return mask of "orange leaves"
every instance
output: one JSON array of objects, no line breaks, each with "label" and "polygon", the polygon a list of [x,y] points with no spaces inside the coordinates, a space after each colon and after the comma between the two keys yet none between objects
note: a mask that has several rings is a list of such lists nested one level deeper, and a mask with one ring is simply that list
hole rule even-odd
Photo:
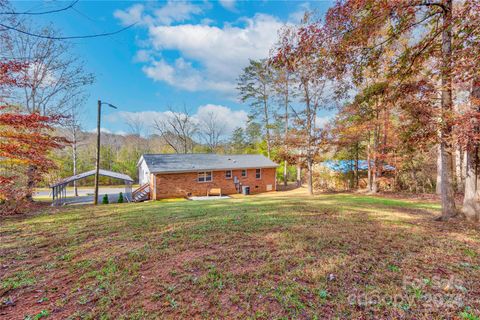
[{"label": "orange leaves", "polygon": [[[38,180],[43,173],[54,167],[54,163],[48,158],[48,154],[52,149],[61,148],[67,140],[52,135],[53,126],[59,123],[63,116],[43,116],[37,113],[23,113],[17,108],[9,106],[0,105],[0,163],[2,167],[0,174],[0,199],[2,211],[17,212],[24,206],[20,198],[25,197],[29,188],[21,180],[22,175],[30,175],[34,180]],[[19,74],[27,65],[11,61],[7,62],[0,62],[0,94],[14,87],[21,87],[23,83]]]},{"label": "orange leaves", "polygon": [[48,168],[53,164],[45,157],[51,149],[60,148],[65,141],[64,139],[52,136],[49,132],[52,130],[52,125],[58,123],[59,116],[42,116],[38,114],[26,114],[9,112],[5,112],[8,108],[4,106],[0,108],[0,112],[4,111],[0,114],[0,151],[0,157],[14,160],[18,159],[26,162],[30,165],[34,165],[40,168]]}]

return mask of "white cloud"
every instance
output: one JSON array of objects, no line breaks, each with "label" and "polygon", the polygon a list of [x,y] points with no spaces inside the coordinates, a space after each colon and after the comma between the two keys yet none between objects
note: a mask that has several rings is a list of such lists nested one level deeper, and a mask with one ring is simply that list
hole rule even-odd
[{"label": "white cloud", "polygon": [[155,80],[164,81],[168,83],[174,82],[173,81],[174,77],[175,69],[163,60],[159,60],[161,61],[154,61],[151,65],[147,67],[147,66],[143,67],[143,70],[146,75],[151,78]]},{"label": "white cloud", "polygon": [[191,63],[179,57],[172,65],[168,64],[165,60],[161,59],[157,61],[154,61],[149,65],[142,68],[145,74],[152,79],[156,81],[162,81],[178,88],[183,89],[188,91],[209,90],[228,92],[233,92],[235,88],[235,85],[226,81],[213,81],[209,79],[198,70],[193,67]]},{"label": "white cloud", "polygon": [[[244,27],[226,25],[222,28],[214,26],[200,24],[196,25],[188,24],[173,26],[149,26],[149,33],[152,47],[156,50],[178,50],[182,56],[182,60],[176,60],[170,67],[176,69],[176,73],[170,73],[169,81],[162,79],[171,85],[185,89],[185,81],[187,77],[183,76],[187,70],[193,78],[202,79],[195,85],[188,84],[191,91],[212,90],[232,92],[236,85],[235,81],[243,67],[247,65],[249,59],[259,59],[267,57],[270,49],[276,39],[277,31],[284,24],[276,18],[268,15],[259,14],[254,17],[242,19]],[[161,68],[161,71],[165,72],[167,62],[161,59],[144,68],[144,72],[153,79],[159,80],[151,68]],[[197,67],[192,67],[192,62],[196,63]]]},{"label": "white cloud", "polygon": [[152,52],[151,52],[148,50],[138,50],[133,60],[136,62],[147,62],[151,61],[152,57]]},{"label": "white cloud", "polygon": [[209,116],[209,114],[215,114],[216,120],[225,125],[226,131],[230,134],[238,127],[245,127],[248,117],[247,112],[243,110],[239,110],[235,111],[227,107],[219,105],[208,104],[199,107],[195,117],[199,119],[205,118]]},{"label": "white cloud", "polygon": [[173,22],[182,22],[186,21],[190,19],[195,15],[201,14],[204,11],[201,7],[185,1],[168,1],[166,5],[154,11],[154,15],[157,21],[162,24],[170,24]]},{"label": "white cloud", "polygon": [[204,25],[210,25],[214,23],[215,21],[212,19],[208,18],[204,18],[201,20],[201,24]]},{"label": "white cloud", "polygon": [[[210,90],[226,93],[232,96],[236,85],[236,79],[243,69],[248,63],[248,59],[258,59],[267,58],[270,49],[276,40],[278,29],[283,26],[283,22],[273,16],[265,14],[257,14],[250,18],[243,17],[233,24],[227,22],[222,26],[212,25],[212,21],[205,17],[196,24],[183,22],[191,20],[195,15],[203,14],[206,4],[196,5],[182,1],[178,2],[170,1],[162,7],[157,9],[151,9],[149,5],[136,4],[125,10],[117,10],[114,15],[124,24],[140,20],[140,26],[147,28],[148,36],[135,60],[145,64],[142,69],[149,78],[166,83],[174,87],[190,91],[203,91]],[[174,60],[168,59],[168,55],[161,54],[166,51],[179,53]],[[235,1],[224,1],[220,4],[234,9]],[[163,58],[154,58],[160,54]],[[184,24],[173,24],[178,21]]]},{"label": "white cloud", "polygon": [[[135,4],[125,10],[117,10],[113,13],[115,17],[120,20],[123,25],[129,25],[135,23],[142,25],[160,24],[165,25],[169,25],[175,22],[184,22],[190,20],[196,15],[202,14],[204,10],[204,7],[185,1],[176,1],[170,0],[162,7],[151,10],[142,4]],[[148,9],[149,13],[146,13]]]},{"label": "white cloud", "polygon": [[115,10],[114,14],[114,18],[115,17],[120,20],[123,25],[130,25],[136,23],[140,23],[145,22],[147,21],[143,21],[145,17],[144,18],[143,13],[145,8],[144,5],[140,4],[135,4],[130,7],[126,10],[125,11],[121,10]]},{"label": "white cloud", "polygon": [[[227,135],[231,134],[236,127],[244,127],[248,118],[247,112],[243,110],[232,110],[231,108],[221,105],[208,104],[198,107],[196,112],[191,117],[198,123],[207,117],[211,114],[215,115],[216,120],[225,125],[225,130]],[[154,126],[155,120],[165,119],[171,112],[169,111],[146,111],[134,112],[118,111],[120,112],[109,114],[105,119],[110,122],[118,122],[120,118],[124,121],[133,118],[139,119],[145,126],[151,128]]]},{"label": "white cloud", "polygon": [[[128,135],[128,133],[122,130],[116,131],[114,132],[106,128],[101,127],[100,129],[101,133],[112,134],[122,135],[124,136]],[[97,133],[97,129],[95,128],[87,131],[90,133]]]},{"label": "white cloud", "polygon": [[304,2],[299,5],[297,10],[289,14],[289,18],[288,20],[292,22],[297,24],[301,22],[304,17],[306,12],[309,11],[310,11],[310,3],[306,2]]},{"label": "white cloud", "polygon": [[236,11],[236,1],[234,0],[219,0],[221,6],[228,10],[232,11]]}]

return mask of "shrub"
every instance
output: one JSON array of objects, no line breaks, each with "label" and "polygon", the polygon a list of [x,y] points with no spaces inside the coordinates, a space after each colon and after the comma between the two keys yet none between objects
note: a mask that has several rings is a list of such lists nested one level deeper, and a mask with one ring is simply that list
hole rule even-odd
[{"label": "shrub", "polygon": [[108,196],[106,193],[103,197],[102,202],[102,204],[109,204],[109,201]]},{"label": "shrub", "polygon": [[4,215],[8,215],[19,214],[27,212],[32,209],[33,203],[32,201],[28,201],[26,197],[29,192],[29,188],[19,188],[12,179],[6,178],[0,176],[0,216]]},{"label": "shrub", "polygon": [[123,193],[121,191],[119,194],[118,201],[116,202],[120,203],[123,203],[124,201]]}]

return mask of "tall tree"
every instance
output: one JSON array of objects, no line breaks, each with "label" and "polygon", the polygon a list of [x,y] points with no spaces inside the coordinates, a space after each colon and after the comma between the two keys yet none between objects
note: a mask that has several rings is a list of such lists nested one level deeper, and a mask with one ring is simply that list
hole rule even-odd
[{"label": "tall tree", "polygon": [[[26,21],[16,21],[17,29],[25,32],[21,33],[10,30],[4,30],[0,31],[6,34],[4,45],[0,48],[2,55],[10,59],[28,62],[28,67],[20,71],[26,83],[16,91],[10,102],[21,105],[29,113],[37,113],[44,116],[63,114],[68,114],[73,101],[81,96],[85,87],[93,82],[93,75],[85,71],[81,60],[71,54],[71,44],[61,40],[52,39],[60,33],[49,25],[39,30]],[[34,166],[30,167],[31,177],[36,176]],[[36,37],[29,34],[38,34],[45,37]],[[31,200],[33,194],[27,194],[27,198]],[[34,184],[33,180],[28,184]]]},{"label": "tall tree", "polygon": [[170,107],[168,111],[164,113],[164,118],[154,120],[154,127],[169,146],[173,149],[175,153],[183,153],[185,154],[193,152],[194,142],[194,137],[198,132],[198,125],[185,105],[182,109],[176,110]]},{"label": "tall tree", "polygon": [[225,134],[226,125],[219,120],[217,115],[211,111],[206,114],[201,116],[199,120],[199,133],[201,138],[206,145],[208,149],[208,151],[213,153],[217,151],[218,148],[222,142]]},{"label": "tall tree", "polygon": [[[284,124],[283,143],[282,158],[284,162],[283,174],[284,186],[287,186],[288,180],[288,159],[290,159],[288,137],[291,104],[295,95],[293,91],[293,86],[294,82],[293,75],[293,61],[291,56],[286,55],[281,58],[283,59],[276,59],[274,55],[277,54],[276,48],[281,48],[286,46],[293,41],[295,34],[295,29],[290,26],[286,26],[279,31],[279,41],[274,47],[271,53],[274,57],[270,57],[269,62],[273,67],[272,76],[274,92],[277,98],[279,106],[279,113],[283,115],[282,120]],[[281,64],[276,64],[275,61],[281,61]],[[287,54],[284,50],[279,54]]]},{"label": "tall tree", "polygon": [[[26,34],[16,34],[8,39],[8,44],[1,53],[13,59],[29,62],[29,66],[22,72],[28,83],[25,87],[18,90],[15,100],[23,105],[28,112],[44,115],[67,113],[72,101],[83,94],[83,89],[94,81],[93,74],[86,72],[80,59],[72,54],[72,45],[65,41],[33,37]],[[58,35],[59,31],[50,26],[37,30],[26,22],[21,22],[19,28],[26,31],[40,33],[46,36]]]},{"label": "tall tree", "polygon": [[[69,116],[65,120],[64,126],[66,127],[71,148],[72,168],[72,174],[75,175],[77,174],[78,160],[78,151],[79,145],[83,138],[83,134],[81,130],[81,108],[84,100],[80,97],[79,99],[74,100],[72,105],[69,111]],[[78,196],[77,180],[73,182],[74,192],[74,196]]]},{"label": "tall tree", "polygon": [[452,21],[452,11],[453,9],[452,0],[445,0],[438,4],[442,10],[442,14],[441,45],[441,65],[440,69],[441,87],[441,108],[442,110],[440,136],[441,170],[441,178],[442,218],[447,219],[452,216],[456,215],[456,210],[453,183],[453,156],[452,135],[453,127],[450,118],[453,111],[452,82],[452,30],[453,26]]},{"label": "tall tree", "polygon": [[331,83],[331,61],[328,49],[328,39],[322,29],[320,22],[310,22],[310,16],[306,15],[303,24],[296,29],[295,35],[276,49],[273,60],[276,65],[288,65],[296,80],[298,94],[302,104],[296,108],[292,108],[292,112],[296,126],[295,136],[292,140],[295,144],[294,148],[304,156],[308,170],[308,188],[309,194],[313,195],[313,168],[314,160],[320,150],[322,133],[317,122],[319,109],[328,107],[332,92],[328,90]]},{"label": "tall tree", "polygon": [[463,144],[465,145],[466,153],[466,166],[465,189],[462,212],[468,220],[480,221],[480,201],[479,174],[478,169],[480,164],[479,153],[480,131],[480,76],[472,81],[471,98],[470,102],[471,106],[470,111],[465,114],[461,119],[461,123],[468,126],[463,137]]},{"label": "tall tree", "polygon": [[249,117],[245,130],[245,150],[243,150],[247,153],[255,152],[259,152],[261,148],[260,149],[260,145],[263,141],[262,136],[262,127],[258,122],[257,123],[253,117]]},{"label": "tall tree", "polygon": [[139,113],[126,113],[124,117],[125,123],[129,129],[129,133],[133,135],[139,136],[146,136],[150,133],[149,132],[144,119]]},{"label": "tall tree", "polygon": [[[48,157],[48,153],[53,149],[61,147],[66,140],[51,135],[52,126],[59,123],[60,116],[42,116],[37,113],[29,114],[20,112],[17,108],[7,105],[2,100],[0,104],[0,213],[17,213],[26,207],[22,201],[26,194],[30,194],[35,182],[39,180],[42,174],[55,165]],[[0,61],[0,97],[8,96],[10,90],[25,85],[25,79],[22,75],[22,71],[29,66],[25,63],[10,61],[6,62]],[[24,177],[28,177],[28,181],[25,181]],[[35,168],[34,172],[30,168]]]},{"label": "tall tree", "polygon": [[239,90],[240,98],[243,102],[249,101],[252,108],[252,115],[256,117],[260,116],[265,130],[265,138],[267,146],[267,154],[270,159],[271,153],[270,119],[271,115],[270,104],[270,100],[272,92],[272,71],[266,59],[258,61],[252,60],[251,59],[248,66],[244,68],[243,73],[239,76],[237,89]]},{"label": "tall tree", "polygon": [[[452,117],[453,113],[452,96],[453,56],[461,47],[452,46],[452,42],[460,36],[461,30],[466,30],[462,26],[469,11],[462,9],[473,5],[476,1],[466,1],[457,3],[460,10],[455,9],[451,0],[427,1],[411,1],[407,3],[400,1],[381,2],[373,0],[347,0],[336,4],[327,14],[326,24],[332,38],[336,44],[334,52],[341,73],[361,77],[365,67],[373,64],[390,51],[394,53],[394,62],[388,73],[401,82],[407,80],[413,75],[417,75],[420,69],[431,70],[430,76],[439,79],[440,86],[439,93],[441,97],[438,130],[440,137],[442,200],[442,219],[448,219],[456,214],[453,190],[452,150]],[[467,33],[473,32],[477,29],[468,27]],[[410,40],[401,42],[409,36]],[[387,33],[383,32],[387,27]]]},{"label": "tall tree", "polygon": [[237,127],[233,132],[230,140],[230,144],[234,154],[240,154],[244,152],[245,148],[245,136],[244,129],[240,127]]}]

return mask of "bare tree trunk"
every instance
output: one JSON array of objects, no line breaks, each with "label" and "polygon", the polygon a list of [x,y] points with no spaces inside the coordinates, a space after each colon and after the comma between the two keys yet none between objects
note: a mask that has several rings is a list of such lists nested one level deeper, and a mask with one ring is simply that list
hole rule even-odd
[{"label": "bare tree trunk", "polygon": [[268,157],[270,160],[271,155],[270,136],[269,120],[268,107],[268,103],[266,99],[264,99],[264,114],[265,120],[266,134],[267,152]]},{"label": "bare tree trunk", "polygon": [[378,129],[376,128],[374,132],[374,136],[373,157],[373,166],[372,179],[371,192],[373,193],[377,193],[378,191],[378,153],[377,155],[378,147]]},{"label": "bare tree trunk", "polygon": [[452,153],[450,149],[450,144],[445,141],[441,142],[441,159],[442,163],[441,178],[441,189],[442,211],[442,219],[447,219],[456,215],[456,208],[454,200],[454,193],[452,177]]},{"label": "bare tree trunk", "polygon": [[301,178],[301,166],[299,165],[297,165],[296,175],[297,175],[296,181],[297,187],[301,187],[302,183]]},{"label": "bare tree trunk", "polygon": [[313,195],[313,161],[310,154],[309,156],[308,154],[307,158],[308,176],[308,191],[309,195]]},{"label": "bare tree trunk", "polygon": [[398,187],[398,170],[397,157],[396,152],[393,153],[394,159],[394,177],[393,186],[392,190],[394,190],[396,191]]},{"label": "bare tree trunk", "polygon": [[370,138],[369,136],[367,147],[367,169],[368,167],[367,176],[367,189],[369,192],[372,191],[372,175],[371,156],[371,149],[370,142]]},{"label": "bare tree trunk", "polygon": [[374,154],[373,162],[372,179],[371,189],[371,193],[377,193],[378,191],[377,170],[378,172],[376,155]]},{"label": "bare tree trunk", "polygon": [[[479,158],[478,151],[479,153],[479,145],[477,144],[473,145],[471,141],[467,146],[464,156],[466,170],[465,181],[464,196],[462,212],[467,220],[478,221],[480,220],[480,195],[478,174]],[[480,78],[476,78],[472,83],[471,96],[471,106],[473,110],[480,111]],[[480,131],[479,123],[474,123],[474,128],[476,134]],[[471,121],[477,122],[473,118]]]},{"label": "bare tree trunk", "polygon": [[452,127],[448,119],[453,107],[452,92],[452,32],[451,28],[452,24],[452,0],[443,0],[444,10],[442,40],[442,59],[441,78],[442,86],[441,95],[442,117],[441,140],[440,144],[441,156],[441,179],[442,219],[445,220],[456,215],[456,211],[452,177],[453,170],[452,165],[452,146],[451,139]]},{"label": "bare tree trunk", "polygon": [[464,181],[462,163],[462,151],[460,146],[458,145],[455,150],[455,176],[456,188],[457,192],[461,192],[463,191]]},{"label": "bare tree trunk", "polygon": [[357,141],[356,145],[355,154],[355,165],[354,169],[355,181],[355,188],[359,189],[358,188],[359,184],[359,144]]},{"label": "bare tree trunk", "polygon": [[35,176],[37,171],[37,167],[33,165],[29,165],[27,171],[27,188],[25,198],[28,201],[33,201],[33,192],[35,185]]},{"label": "bare tree trunk", "polygon": [[478,146],[472,151],[468,151],[466,154],[466,158],[467,174],[465,180],[465,192],[464,196],[462,212],[465,216],[467,220],[476,221],[480,221],[480,193],[478,187],[478,174],[477,170],[478,156]]},{"label": "bare tree trunk", "polygon": [[[285,91],[285,102],[284,100],[285,106],[285,126],[284,141],[285,153],[287,153],[288,147],[288,131],[289,127],[288,123],[289,117],[288,111],[289,103],[289,78],[288,73],[287,73],[285,81],[285,86],[286,84]],[[284,164],[284,170],[283,174],[284,180],[284,186],[287,187],[288,183],[288,163],[287,159],[285,159]]]},{"label": "bare tree trunk", "polygon": [[437,152],[437,169],[436,188],[436,194],[441,195],[441,181],[442,181],[441,177],[442,167],[441,152],[441,148],[440,143],[437,147],[438,151]]},{"label": "bare tree trunk", "polygon": [[379,163],[378,154],[379,152],[380,130],[379,118],[378,103],[375,108],[376,109],[375,126],[373,134],[373,162],[372,183],[371,192],[373,193],[377,193],[378,191],[379,165]]},{"label": "bare tree trunk", "polygon": [[[72,148],[72,152],[73,168],[73,175],[75,176],[77,173],[77,140],[76,133],[73,134]],[[78,190],[77,186],[76,181],[73,182],[74,192],[74,196],[77,197],[78,197]]]}]

